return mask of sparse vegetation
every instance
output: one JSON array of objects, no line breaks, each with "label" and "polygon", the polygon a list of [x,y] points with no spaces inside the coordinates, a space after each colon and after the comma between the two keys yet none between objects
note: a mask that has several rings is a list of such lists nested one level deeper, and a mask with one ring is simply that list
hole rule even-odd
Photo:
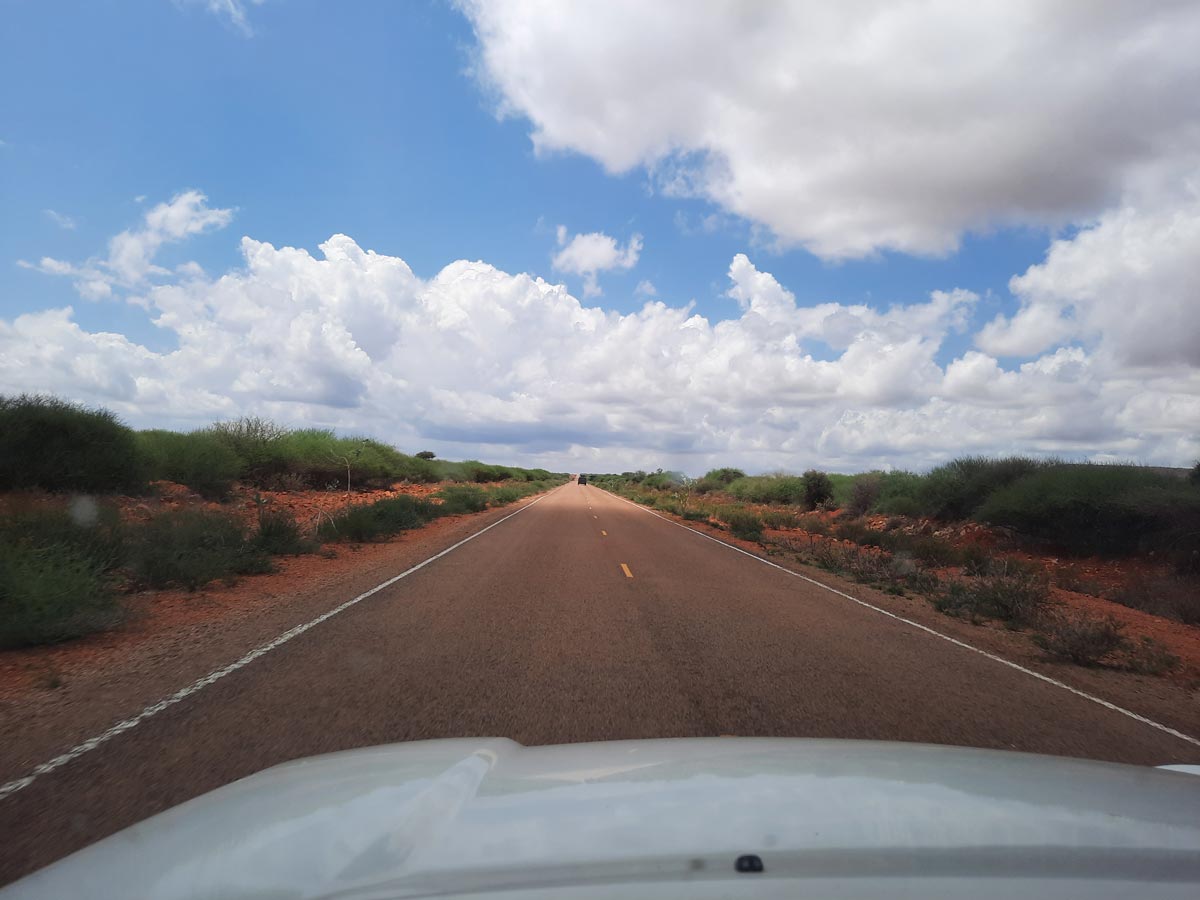
[{"label": "sparse vegetation", "polygon": [[455,486],[441,490],[436,496],[443,500],[439,510],[444,514],[454,514],[480,512],[488,507],[488,496],[481,488],[470,486]]},{"label": "sparse vegetation", "polygon": [[1055,613],[1042,616],[1034,641],[1052,657],[1083,666],[1095,666],[1127,646],[1127,642],[1122,633],[1124,627],[1112,617],[1099,618],[1078,614]]},{"label": "sparse vegetation", "polygon": [[438,506],[428,501],[402,495],[397,497],[383,499],[370,504],[352,505],[340,514],[322,522],[318,530],[319,536],[325,540],[347,540],[360,543],[375,541],[403,531],[418,528],[443,513]]},{"label": "sparse vegetation", "polygon": [[935,606],[942,612],[977,622],[983,619],[996,619],[1015,629],[1035,624],[1046,610],[1050,601],[1049,584],[1044,574],[1027,565],[1019,565],[1012,561],[1005,561],[995,565],[986,573],[974,578],[952,579],[945,583],[941,595],[935,598]]},{"label": "sparse vegetation", "polygon": [[0,545],[0,648],[59,641],[89,633],[115,623],[122,615],[109,578],[95,560],[67,545],[36,546],[30,543]]},{"label": "sparse vegetation", "polygon": [[131,540],[129,566],[138,584],[158,588],[177,585],[194,590],[216,579],[232,580],[239,575],[269,571],[271,566],[268,556],[250,542],[240,521],[230,513],[195,509],[163,511],[137,529]]},{"label": "sparse vegetation", "polygon": [[260,503],[258,515],[258,528],[251,540],[254,548],[270,555],[298,555],[313,552],[318,545],[316,541],[305,537],[301,528],[293,516],[283,510],[275,509],[264,503]]},{"label": "sparse vegetation", "polygon": [[763,536],[763,520],[757,515],[752,512],[741,509],[732,509],[720,513],[722,520],[727,523],[733,536],[748,541],[761,541]]},{"label": "sparse vegetation", "polygon": [[[367,541],[419,526],[450,511],[473,511],[506,504],[566,480],[545,470],[442,461],[429,451],[411,456],[369,438],[343,438],[323,429],[288,430],[262,418],[246,417],[188,433],[159,430],[133,432],[108,411],[87,409],[49,396],[0,397],[0,490],[39,490],[79,494],[68,505],[45,508],[40,497],[19,498],[0,520],[0,647],[47,642],[81,635],[121,620],[121,593],[130,589],[179,586],[194,590],[212,581],[271,570],[270,556],[315,552],[321,539]],[[237,481],[273,491],[333,487],[337,490],[358,490],[398,482],[460,482],[446,493],[448,506],[403,495],[367,505],[348,504],[343,512],[313,523],[314,536],[285,509],[258,495],[258,522],[247,529],[238,512],[184,507],[167,509],[142,522],[122,523],[115,504],[89,496],[98,493],[147,493],[149,480],[181,483],[210,501],[228,499]]]},{"label": "sparse vegetation", "polygon": [[1110,597],[1117,603],[1190,625],[1200,625],[1200,587],[1194,579],[1175,576],[1161,576],[1148,578],[1139,578],[1128,583]]}]

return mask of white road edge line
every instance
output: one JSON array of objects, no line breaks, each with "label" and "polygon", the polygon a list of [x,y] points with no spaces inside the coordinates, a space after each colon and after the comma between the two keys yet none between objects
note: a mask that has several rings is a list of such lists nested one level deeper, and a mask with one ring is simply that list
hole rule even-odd
[{"label": "white road edge line", "polygon": [[1200,739],[1196,738],[1033,670],[865,601],[736,546],[662,515],[616,494],[610,495],[642,511],[750,558],[812,584],[850,601],[955,645],[979,654],[989,659],[1092,702],[1196,746],[1200,748]]},{"label": "white road edge line", "polygon": [[119,735],[132,729],[145,720],[174,705],[329,619],[421,569],[540,502],[555,489],[434,555],[309,621],[285,632],[266,644],[250,651],[236,661],[203,677],[166,698],[144,709],[136,715],[114,725],[104,732],[37,766],[27,775],[0,786],[0,800],[29,786],[39,777],[48,774]]}]

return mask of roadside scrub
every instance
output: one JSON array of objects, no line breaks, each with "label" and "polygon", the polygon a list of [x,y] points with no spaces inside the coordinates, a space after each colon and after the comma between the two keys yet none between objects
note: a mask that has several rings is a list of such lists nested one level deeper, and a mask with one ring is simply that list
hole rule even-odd
[{"label": "roadside scrub", "polygon": [[[315,552],[323,541],[372,541],[423,525],[440,516],[502,506],[565,481],[566,476],[535,469],[438,460],[429,450],[410,456],[382,442],[315,429],[287,429],[260,418],[246,417],[186,433],[157,430],[134,432],[111,413],[43,395],[0,398],[0,491],[21,492],[7,499],[7,514],[0,519],[0,648],[65,640],[117,624],[123,616],[122,595],[134,589],[180,587],[194,591],[215,580],[230,582],[243,575],[272,571],[272,557]],[[231,509],[186,508],[165,510],[140,523],[125,523],[104,494],[148,495],[155,480],[181,483],[210,501],[225,501],[238,483],[274,490],[323,488],[347,493],[346,509],[305,527],[258,495],[257,520],[247,523]],[[433,501],[403,495],[357,506],[348,501],[352,490],[398,482],[456,482]],[[48,509],[38,492],[75,494],[71,502]]]},{"label": "roadside scrub", "polygon": [[504,482],[563,482],[567,476],[545,470],[487,464],[473,459],[460,462],[439,460],[430,450],[411,455],[366,436],[340,436],[327,429],[289,429],[263,418],[247,416],[184,433],[156,429],[136,432],[107,410],[89,408],[47,395],[0,396],[0,490],[33,490],[141,494],[151,491],[150,482],[163,480],[182,484],[209,500],[225,500],[236,482],[264,490],[356,490],[385,487],[397,482],[430,484],[442,482],[489,485]]},{"label": "roadside scrub", "polygon": [[65,512],[16,514],[5,517],[0,525],[0,648],[60,641],[116,624],[122,617],[115,576],[124,554],[124,536],[114,513],[88,508],[73,516]]},{"label": "roadside scrub", "polygon": [[[736,536],[792,553],[798,561],[833,572],[892,594],[924,596],[939,612],[979,625],[994,622],[1014,631],[1025,631],[1050,660],[1084,666],[1106,666],[1148,675],[1162,675],[1178,668],[1180,661],[1167,647],[1149,637],[1130,639],[1117,619],[1070,611],[1052,597],[1048,575],[1038,565],[994,556],[979,546],[958,548],[948,541],[929,534],[913,534],[895,527],[871,528],[863,519],[836,520],[815,513],[797,514],[785,509],[752,509],[742,504],[713,504],[706,499],[718,491],[705,491],[705,503],[689,502],[689,495],[678,490],[673,493],[646,491],[617,481],[616,492],[629,499],[697,521],[716,521]],[[764,538],[763,526],[806,533],[809,541],[798,545],[789,537]],[[875,496],[876,482],[867,492]]]}]

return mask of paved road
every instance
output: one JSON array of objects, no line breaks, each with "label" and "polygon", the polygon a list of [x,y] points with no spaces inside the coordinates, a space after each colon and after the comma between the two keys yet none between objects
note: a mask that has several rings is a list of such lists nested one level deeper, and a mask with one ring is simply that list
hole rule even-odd
[{"label": "paved road", "polygon": [[755,735],[860,738],[948,743],[1159,764],[1196,758],[1195,750],[1177,739],[967,650],[935,638],[715,544],[592,487],[567,484],[477,539],[0,801],[0,882],[8,881],[129,824],[215,787],[287,759],[384,742],[471,735],[506,736],[527,744],[670,736]]}]

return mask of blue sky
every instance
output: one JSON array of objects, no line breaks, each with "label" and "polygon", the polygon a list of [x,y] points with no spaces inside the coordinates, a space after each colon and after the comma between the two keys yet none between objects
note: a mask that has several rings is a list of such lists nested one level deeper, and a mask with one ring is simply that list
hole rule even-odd
[{"label": "blue sky", "polygon": [[[1043,263],[1055,238],[1074,250],[1081,231],[1101,254],[1106,218],[1132,207],[1149,217],[1159,211],[1148,201],[1129,199],[1145,168],[1188,172],[1196,157],[1088,160],[1060,199],[1035,184],[1042,171],[1014,172],[1011,192],[994,172],[1023,154],[998,152],[994,167],[945,172],[951,198],[938,198],[938,172],[903,169],[934,189],[899,191],[872,210],[875,194],[834,193],[805,180],[757,188],[774,166],[819,168],[828,161],[793,151],[810,133],[787,133],[807,107],[787,99],[768,129],[729,138],[718,119],[691,137],[691,123],[666,135],[680,153],[659,153],[649,142],[630,165],[621,150],[669,118],[623,81],[604,82],[621,58],[605,59],[602,39],[568,50],[612,22],[566,24],[537,38],[555,44],[546,54],[520,46],[521,11],[506,4],[266,2],[133,0],[119,3],[10,3],[0,41],[0,193],[0,320],[71,307],[73,322],[86,334],[117,333],[154,355],[178,353],[182,332],[163,323],[155,295],[172,277],[122,285],[104,300],[81,298],[72,279],[37,269],[44,256],[79,266],[102,256],[114,234],[139,227],[148,211],[193,188],[211,209],[231,210],[228,224],[162,243],[153,261],[165,271],[195,260],[214,284],[224,272],[245,273],[241,237],[312,254],[333,234],[347,234],[361,249],[404,260],[423,283],[457,260],[482,261],[500,272],[562,283],[583,308],[633,315],[646,303],[645,281],[670,310],[688,305],[711,324],[742,319],[744,311],[729,293],[731,263],[739,253],[793,295],[798,314],[821,303],[877,310],[926,303],[932,291],[970,291],[953,324],[922,337],[943,380],[957,360],[981,386],[982,354],[1007,374],[1064,350],[1088,355],[1089,379],[1128,380],[1121,366],[1140,364],[1142,386],[1179,392],[1174,414],[1194,408],[1195,354],[1167,352],[1149,368],[1137,349],[1115,347],[1105,314],[1087,311],[1067,272],[1044,272],[1053,283],[1014,297],[1008,281]],[[720,456],[762,466],[788,465],[800,445],[842,466],[936,461],[943,452],[932,439],[887,451],[883,442],[828,441],[847,413],[918,418],[923,405],[976,401],[985,412],[1004,406],[1018,423],[1030,417],[1009,399],[963,396],[925,381],[900,399],[827,387],[780,404],[761,397],[707,413],[711,434],[681,455],[679,434],[636,440],[637,409],[626,423],[609,407],[580,412],[574,428],[542,421],[545,440],[535,438],[519,398],[562,405],[528,384],[499,393],[496,420],[477,424],[482,435],[516,419],[530,429],[526,441],[472,443],[469,422],[445,448],[552,461],[653,462],[656,454],[692,469]],[[1120,425],[1130,398],[1111,398],[1097,381],[1088,390],[1048,387],[1049,395],[1073,394],[1078,414],[1107,416],[1102,441],[1049,430],[1005,440],[966,412],[949,417],[971,447],[1088,456],[1135,455],[1180,464],[1195,447],[1195,430],[1159,422]],[[157,405],[164,393],[102,390],[56,371],[9,374],[9,390],[56,384],[83,401],[107,403],[137,423],[190,418]],[[641,236],[635,263],[595,271],[599,294],[588,291],[586,274],[551,262],[570,236],[597,232],[621,246]],[[206,388],[207,405],[230,411],[256,403],[285,420],[308,421],[316,412],[289,391],[256,395],[236,386]],[[315,416],[334,426],[420,440],[417,417],[446,426],[454,405],[408,418],[380,423],[377,397],[358,417]],[[730,170],[733,187],[712,181],[685,191],[670,183],[669,170],[697,150]],[[794,330],[793,351],[816,363],[836,363],[854,339],[830,341],[779,320],[771,327]],[[852,114],[843,123],[809,112],[822,128],[863,144],[875,140]],[[722,109],[741,102],[758,118],[775,112],[721,84]],[[1028,338],[1021,316],[1054,319],[1051,342]],[[1190,334],[1194,293],[1165,298]],[[768,413],[790,423],[770,435],[745,433]],[[1171,135],[1165,121],[1137,123],[1139,137]],[[804,432],[801,410],[821,407],[823,427]],[[686,59],[655,84],[689,83]],[[1108,85],[1075,85],[1082,105]],[[712,105],[680,92],[700,120]],[[544,84],[580,83],[565,101]],[[1102,57],[1106,22],[1096,22],[1096,60]],[[844,210],[866,210],[855,225],[839,225]],[[878,173],[865,163],[853,183],[866,184]],[[1053,119],[1014,120],[1034,132]],[[447,390],[478,394],[478,385],[454,383]],[[524,342],[556,342],[556,335],[534,333]],[[576,377],[574,371],[546,377],[557,385]],[[702,391],[698,375],[678,390]],[[1163,75],[1182,80],[1187,62]],[[887,348],[916,333],[900,329]],[[629,126],[627,145],[609,143]]]}]

